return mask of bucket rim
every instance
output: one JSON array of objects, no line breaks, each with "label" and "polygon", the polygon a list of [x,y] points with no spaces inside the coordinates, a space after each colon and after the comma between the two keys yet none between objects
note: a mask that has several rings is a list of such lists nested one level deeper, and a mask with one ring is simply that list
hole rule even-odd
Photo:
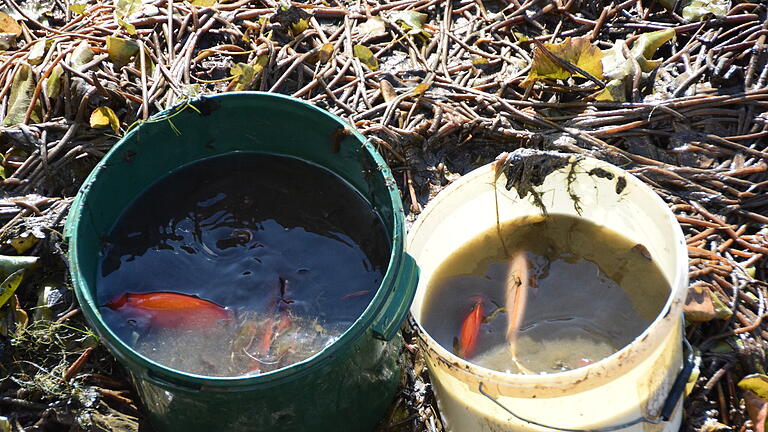
[{"label": "bucket rim", "polygon": [[[437,360],[474,377],[508,386],[524,388],[556,388],[564,386],[573,387],[575,383],[584,383],[588,377],[603,375],[600,371],[609,371],[623,369],[621,358],[626,357],[638,342],[648,339],[654,329],[658,327],[671,311],[674,305],[684,301],[688,285],[687,259],[688,255],[684,234],[675,216],[660,196],[637,177],[615,165],[592,157],[572,154],[561,154],[569,157],[577,163],[586,165],[588,169],[597,167],[607,168],[613,172],[622,174],[627,181],[642,190],[653,205],[662,208],[665,215],[664,223],[670,224],[674,233],[674,246],[673,255],[680,259],[670,286],[670,291],[666,301],[659,313],[636,338],[612,354],[588,365],[565,371],[537,374],[507,373],[484,367],[466,360],[452,353],[436,341],[415,317],[420,315],[420,311],[416,311],[413,303],[408,321],[427,351],[431,351],[437,356]],[[444,188],[425,208],[411,227],[406,242],[406,251],[426,218],[433,212],[448,195],[464,186],[492,176],[495,171],[495,162],[491,162],[469,172]],[[418,292],[427,279],[419,280]],[[560,171],[567,168],[561,168],[555,171]],[[681,315],[679,322],[683,322]],[[471,391],[478,392],[477,388]]]},{"label": "bucket rim", "polygon": [[[391,288],[396,285],[398,271],[403,265],[405,250],[405,226],[401,199],[392,173],[384,159],[367,139],[354,127],[338,116],[303,100],[280,94],[252,91],[242,91],[203,96],[187,100],[152,116],[149,120],[165,119],[184,105],[210,100],[220,103],[235,104],[239,101],[254,98],[272,100],[276,103],[294,104],[315,115],[321,116],[349,130],[353,138],[359,143],[381,174],[389,196],[388,204],[392,211],[392,222],[389,226],[391,243],[388,266],[376,293],[360,316],[332,343],[306,359],[269,372],[253,375],[229,376],[209,376],[190,373],[171,368],[148,358],[132,348],[112,331],[98,311],[98,305],[80,270],[79,257],[76,250],[78,221],[82,218],[83,208],[91,185],[98,180],[100,171],[113,159],[119,156],[124,143],[135,139],[149,123],[143,123],[129,130],[107,153],[87,176],[72,203],[65,225],[65,238],[68,243],[68,256],[70,263],[70,275],[78,301],[89,325],[94,328],[110,351],[132,374],[139,373],[141,379],[150,380],[164,387],[201,388],[241,390],[248,387],[270,386],[282,382],[295,380],[342,355],[352,347],[356,341],[367,333],[374,322],[387,312],[385,306],[390,295],[396,295]],[[332,173],[348,183],[347,179],[330,169],[309,161]],[[267,153],[263,152],[244,150],[248,152]]]}]

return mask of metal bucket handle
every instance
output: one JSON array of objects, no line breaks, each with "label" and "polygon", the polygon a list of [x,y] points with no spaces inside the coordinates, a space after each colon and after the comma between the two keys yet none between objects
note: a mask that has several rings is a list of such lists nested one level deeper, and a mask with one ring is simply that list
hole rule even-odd
[{"label": "metal bucket handle", "polygon": [[479,384],[479,392],[505,411],[517,419],[536,426],[564,432],[609,432],[619,430],[641,423],[659,424],[664,421],[668,421],[673,412],[676,405],[685,390],[686,385],[694,369],[700,363],[700,358],[696,356],[687,338],[683,337],[683,346],[686,353],[683,367],[677,376],[658,416],[654,418],[640,417],[624,423],[616,425],[593,429],[578,429],[564,428],[547,425],[528,419],[516,414],[498,401],[492,396],[483,390],[483,385],[482,380]]}]

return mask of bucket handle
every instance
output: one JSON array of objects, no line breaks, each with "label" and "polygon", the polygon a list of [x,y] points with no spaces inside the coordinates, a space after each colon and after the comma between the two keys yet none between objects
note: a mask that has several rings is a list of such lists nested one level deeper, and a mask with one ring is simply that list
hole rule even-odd
[{"label": "bucket handle", "polygon": [[419,276],[419,268],[416,263],[415,259],[403,251],[402,258],[402,263],[398,270],[392,290],[393,295],[390,295],[388,299],[379,312],[372,325],[373,336],[384,341],[389,341],[397,334],[414,298]]},{"label": "bucket handle", "polygon": [[517,419],[539,427],[565,432],[608,432],[620,430],[641,423],[659,424],[664,421],[668,421],[685,389],[688,381],[694,369],[700,363],[700,358],[696,356],[687,338],[683,337],[683,344],[686,355],[683,367],[678,374],[662,407],[660,414],[656,418],[640,417],[635,419],[621,424],[593,429],[578,429],[564,428],[547,425],[517,415],[484,390],[482,380],[479,384],[479,392],[505,411]]}]

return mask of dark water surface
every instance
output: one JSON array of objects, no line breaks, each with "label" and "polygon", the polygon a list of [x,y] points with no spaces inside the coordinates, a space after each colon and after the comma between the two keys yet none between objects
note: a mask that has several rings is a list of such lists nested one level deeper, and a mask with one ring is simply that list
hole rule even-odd
[{"label": "dark water surface", "polygon": [[325,169],[294,158],[252,153],[235,153],[201,161],[179,169],[152,186],[126,210],[114,228],[102,253],[96,298],[103,307],[125,293],[172,292],[195,296],[232,311],[233,318],[199,329],[165,328],[137,309],[100,308],[111,329],[145,355],[168,366],[194,373],[210,375],[235,375],[264,372],[304,359],[331,343],[359,317],[373,297],[387,269],[391,249],[385,227],[368,202],[348,184]]}]

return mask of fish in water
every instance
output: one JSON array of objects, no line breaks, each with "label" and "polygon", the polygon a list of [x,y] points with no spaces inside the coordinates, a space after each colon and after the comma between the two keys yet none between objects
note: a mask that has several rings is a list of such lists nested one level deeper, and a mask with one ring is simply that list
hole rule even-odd
[{"label": "fish in water", "polygon": [[105,305],[113,310],[129,315],[141,315],[149,318],[152,325],[157,327],[186,329],[205,328],[210,328],[216,325],[219,321],[232,319],[233,315],[231,310],[195,296],[169,292],[155,292],[151,293],[124,293]]},{"label": "fish in water", "polygon": [[462,325],[460,335],[458,342],[457,352],[461,357],[468,358],[474,355],[477,345],[480,327],[484,319],[484,308],[482,299],[478,299],[475,303],[472,309],[465,319]]},{"label": "fish in water", "polygon": [[506,334],[509,352],[514,363],[523,374],[533,373],[523,366],[517,358],[517,341],[518,335],[524,316],[530,288],[532,284],[530,278],[529,264],[523,251],[517,251],[510,261],[506,283],[506,310],[509,311],[508,316],[508,324]]}]

